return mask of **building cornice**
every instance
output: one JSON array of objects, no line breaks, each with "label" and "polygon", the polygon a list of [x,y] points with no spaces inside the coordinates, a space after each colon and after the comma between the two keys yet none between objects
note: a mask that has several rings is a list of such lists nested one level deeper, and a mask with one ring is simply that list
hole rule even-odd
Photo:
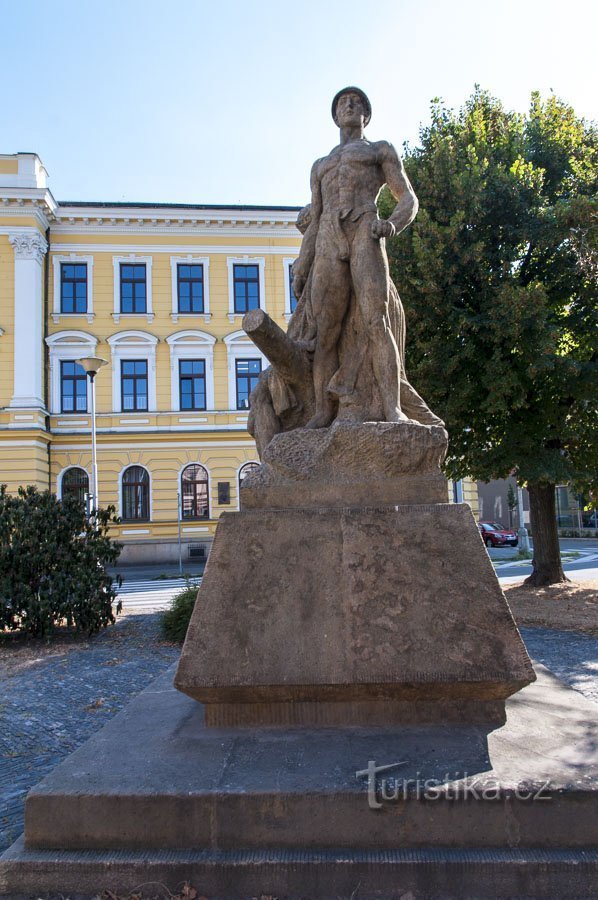
[{"label": "building cornice", "polygon": [[29,216],[33,217],[41,230],[45,231],[56,219],[55,212],[56,204],[48,190],[31,189],[25,192],[21,189],[0,187],[0,219]]},{"label": "building cornice", "polygon": [[86,233],[148,235],[214,235],[219,237],[241,233],[251,235],[264,234],[275,237],[297,235],[295,224],[298,210],[292,208],[259,208],[145,207],[74,207],[60,206],[52,230],[57,234]]},{"label": "building cornice", "polygon": [[155,234],[163,236],[173,234],[222,235],[261,235],[265,237],[297,237],[295,222],[299,207],[253,206],[214,206],[125,204],[121,205],[57,203],[47,189],[34,188],[0,187],[0,217],[33,216],[43,230],[50,227],[54,234]]},{"label": "building cornice", "polygon": [[276,206],[240,206],[143,204],[61,203],[55,201],[50,191],[44,188],[0,187],[0,217],[14,218],[31,215],[44,231],[49,227],[54,234],[105,234],[156,235],[163,236],[172,235],[229,236],[243,234],[250,236],[279,237],[298,237],[295,224],[299,208]]}]

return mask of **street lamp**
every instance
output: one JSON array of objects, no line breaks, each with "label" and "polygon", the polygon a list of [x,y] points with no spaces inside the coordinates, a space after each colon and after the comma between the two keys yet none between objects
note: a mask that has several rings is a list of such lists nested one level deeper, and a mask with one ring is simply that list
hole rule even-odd
[{"label": "street lamp", "polygon": [[90,381],[91,387],[91,423],[92,445],[92,494],[90,506],[90,516],[94,515],[99,505],[98,500],[98,476],[97,457],[96,434],[95,384],[95,377],[100,368],[107,364],[107,360],[96,357],[79,358],[75,362],[79,364],[84,370]]},{"label": "street lamp", "polygon": [[518,485],[517,490],[519,528],[518,533],[520,550],[526,553],[530,553],[530,548],[529,535],[524,522],[523,496],[522,492],[522,488]]}]

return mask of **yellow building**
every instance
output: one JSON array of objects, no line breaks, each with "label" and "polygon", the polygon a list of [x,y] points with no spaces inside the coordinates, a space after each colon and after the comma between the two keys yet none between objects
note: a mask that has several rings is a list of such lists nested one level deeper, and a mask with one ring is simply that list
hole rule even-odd
[{"label": "yellow building", "polygon": [[[90,386],[76,359],[98,355],[109,362],[96,376],[99,504],[113,504],[122,520],[115,536],[125,544],[122,561],[168,561],[178,558],[179,529],[186,559],[208,550],[220,511],[238,508],[239,485],[248,464],[257,462],[256,446],[246,430],[248,394],[266,360],[240,329],[245,310],[261,306],[283,327],[295,306],[289,272],[302,240],[294,224],[298,210],[294,207],[224,206],[56,202],[47,186],[47,173],[37,154],[0,155],[0,479],[13,491],[23,483],[63,493],[88,494],[91,468]],[[450,485],[450,498],[476,502],[475,484]]]}]

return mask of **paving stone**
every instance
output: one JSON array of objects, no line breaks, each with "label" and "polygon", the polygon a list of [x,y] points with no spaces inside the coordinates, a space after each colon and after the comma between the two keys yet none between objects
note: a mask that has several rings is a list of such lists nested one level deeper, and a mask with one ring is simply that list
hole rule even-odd
[{"label": "paving stone", "polygon": [[160,641],[160,614],[131,616],[91,639],[82,646],[59,655],[43,657],[28,667],[3,678],[0,690],[0,851],[9,846],[22,833],[24,799],[29,790],[113,716],[179,657],[179,648]]}]

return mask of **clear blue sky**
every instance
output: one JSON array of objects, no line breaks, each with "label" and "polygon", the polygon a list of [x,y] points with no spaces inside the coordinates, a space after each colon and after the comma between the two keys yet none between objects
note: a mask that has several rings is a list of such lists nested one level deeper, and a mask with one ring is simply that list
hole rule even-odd
[{"label": "clear blue sky", "polygon": [[374,110],[368,137],[416,143],[420,125],[428,120],[430,99],[438,95],[454,108],[460,106],[477,83],[501,98],[509,108],[525,111],[531,90],[554,91],[586,118],[596,118],[595,42],[598,20],[596,2],[541,0],[373,0],[306,0],[293,3],[270,0],[204,2],[200,0],[0,0],[0,71],[3,88],[0,110],[0,152],[36,151],[49,171],[51,189],[56,199],[301,205],[308,200],[310,164],[337,143],[337,132],[330,117],[330,99],[340,87],[355,83],[368,93]]}]

